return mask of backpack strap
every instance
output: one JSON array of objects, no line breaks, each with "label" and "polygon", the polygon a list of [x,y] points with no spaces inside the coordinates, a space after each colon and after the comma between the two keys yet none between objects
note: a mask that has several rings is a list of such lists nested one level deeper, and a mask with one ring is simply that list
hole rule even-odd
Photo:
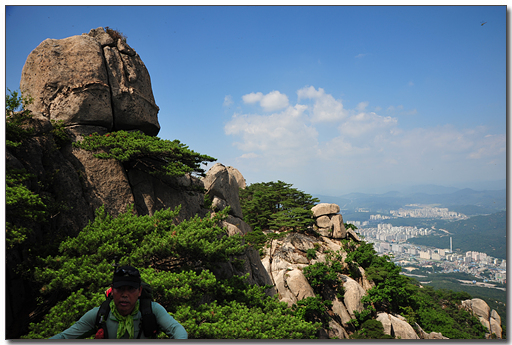
[{"label": "backpack strap", "polygon": [[152,311],[151,303],[152,303],[151,299],[147,298],[139,299],[140,303],[139,305],[139,309],[142,315],[141,321],[141,325],[139,328],[139,333],[137,338],[139,339],[141,335],[141,331],[143,331],[146,338],[156,338],[157,333],[158,329],[158,325],[155,314]]},{"label": "backpack strap", "polygon": [[106,300],[102,302],[101,306],[100,306],[96,317],[96,321],[95,323],[97,327],[103,329],[104,339],[108,339],[108,329],[106,325],[106,323],[108,316],[110,312],[110,303],[112,299],[111,295],[105,299]]}]

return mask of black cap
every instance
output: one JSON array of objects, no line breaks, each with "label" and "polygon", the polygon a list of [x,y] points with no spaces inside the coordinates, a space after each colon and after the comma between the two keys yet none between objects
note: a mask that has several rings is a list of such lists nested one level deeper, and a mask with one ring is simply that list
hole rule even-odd
[{"label": "black cap", "polygon": [[129,266],[123,266],[115,270],[113,278],[113,288],[118,288],[122,286],[129,286],[137,288],[141,286],[141,281],[140,272],[136,268]]}]

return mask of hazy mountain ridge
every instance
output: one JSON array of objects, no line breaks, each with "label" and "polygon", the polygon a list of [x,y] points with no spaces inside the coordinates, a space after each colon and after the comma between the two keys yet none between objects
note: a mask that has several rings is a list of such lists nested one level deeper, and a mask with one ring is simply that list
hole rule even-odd
[{"label": "hazy mountain ridge", "polygon": [[[465,206],[473,206],[469,215],[486,214],[502,211],[506,209],[506,189],[498,190],[487,190],[479,191],[468,188],[463,189],[459,189],[448,187],[429,185],[423,185],[421,186],[411,187],[407,190],[403,191],[392,191],[382,194],[351,193],[339,196],[313,195],[323,202],[339,204],[342,211],[355,211],[359,209],[363,209],[370,212],[389,212],[389,210],[397,209],[412,204],[435,205],[439,207],[447,207],[451,210],[455,208],[459,209]],[[436,192],[437,193],[425,193],[426,188]]]}]

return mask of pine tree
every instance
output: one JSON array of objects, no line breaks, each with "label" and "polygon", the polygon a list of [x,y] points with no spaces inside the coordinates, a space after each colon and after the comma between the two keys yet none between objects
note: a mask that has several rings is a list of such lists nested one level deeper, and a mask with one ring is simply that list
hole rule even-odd
[{"label": "pine tree", "polygon": [[311,208],[320,200],[292,187],[292,185],[281,181],[276,182],[260,183],[252,184],[244,189],[240,189],[240,200],[244,217],[244,221],[254,228],[279,230],[282,229],[303,230],[314,223],[312,216]]}]

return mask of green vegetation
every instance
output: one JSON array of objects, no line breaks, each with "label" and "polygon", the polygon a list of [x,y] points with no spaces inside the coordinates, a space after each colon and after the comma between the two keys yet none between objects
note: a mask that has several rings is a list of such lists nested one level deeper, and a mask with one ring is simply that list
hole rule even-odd
[{"label": "green vegetation", "polygon": [[362,323],[361,328],[352,335],[351,339],[394,339],[394,337],[390,335],[384,334],[384,328],[381,322],[377,320],[373,319],[369,319]]},{"label": "green vegetation", "polygon": [[480,322],[479,319],[463,309],[459,308],[461,300],[470,299],[471,297],[467,292],[455,292],[447,290],[435,290],[430,287],[424,287],[420,289],[417,289],[416,302],[417,307],[410,309],[410,314],[405,317],[416,319],[418,323],[426,332],[440,332],[445,336],[451,339],[483,339],[488,331]]},{"label": "green vegetation", "polygon": [[[502,290],[474,285],[462,285],[458,280],[479,280],[474,278],[473,276],[465,273],[437,273],[435,274],[429,274],[427,279],[431,282],[427,285],[437,290],[451,290],[455,292],[466,292],[472,296],[472,298],[479,298],[485,301],[491,309],[495,309],[501,317],[502,322],[502,326],[506,325],[507,313],[506,307],[507,299],[507,292]],[[501,285],[502,287],[506,287],[506,285]]]},{"label": "green vegetation", "polygon": [[128,166],[136,166],[140,169],[144,169],[149,173],[164,176],[181,176],[189,173],[193,173],[204,176],[205,171],[200,165],[215,161],[215,158],[197,153],[191,150],[185,145],[176,140],[172,141],[167,140],[163,140],[157,137],[148,136],[138,131],[124,131],[122,130],[101,135],[94,133],[73,145],[82,149],[95,152],[93,157],[105,159],[116,159],[124,163]]},{"label": "green vegetation", "polygon": [[244,217],[244,221],[254,228],[280,230],[291,230],[300,231],[305,229],[314,223],[312,216],[311,208],[320,200],[292,187],[292,185],[281,181],[277,182],[259,183],[252,184],[244,189],[240,189],[240,200]]},{"label": "green vegetation", "polygon": [[[363,241],[358,243],[351,239],[343,239],[340,252],[327,252],[326,261],[305,267],[303,273],[317,295],[301,301],[293,308],[304,307],[303,313],[307,320],[320,322],[325,326],[330,318],[328,311],[334,297],[342,298],[344,289],[340,274],[345,274],[355,279],[361,278],[360,266],[364,269],[368,279],[376,285],[361,299],[366,308],[361,312],[355,312],[356,318],[350,321],[354,331],[352,339],[384,339],[393,337],[384,334],[382,324],[375,320],[377,311],[400,314],[406,318],[413,327],[417,323],[427,332],[439,332],[452,339],[483,339],[487,331],[475,317],[458,308],[462,299],[472,298],[466,293],[443,290],[437,291],[427,287],[421,288],[416,280],[401,274],[401,267],[394,264],[388,256],[378,256],[372,245]],[[262,196],[267,195],[271,205],[279,204],[279,195],[272,185],[267,184],[254,193],[259,197],[260,203],[267,199]],[[257,227],[248,243],[262,247],[269,238]],[[264,227],[265,223],[256,217],[249,218],[245,221],[253,219],[253,224]],[[267,217],[272,214],[270,210],[278,208],[267,207]],[[310,250],[307,254],[312,259],[314,251]],[[244,215],[251,209],[245,208]],[[345,226],[357,230],[355,226]],[[244,201],[252,200],[245,196]]]},{"label": "green vegetation", "polygon": [[[32,192],[28,187],[28,180],[35,176],[30,174],[24,169],[14,169],[7,166],[6,173],[6,189],[5,193],[6,199],[6,247],[11,250],[15,245],[23,243],[32,232],[31,228],[35,222],[39,222],[44,221],[47,214],[46,206],[41,197],[37,194]],[[9,93],[6,97],[6,147],[12,149],[19,147],[23,141],[33,136],[33,129],[27,126],[29,121],[32,117],[31,112],[25,108],[34,101],[30,96],[22,96],[16,91],[12,91],[8,89]]]},{"label": "green vegetation", "polygon": [[316,324],[320,323],[324,328],[328,327],[329,320],[331,318],[328,313],[328,308],[332,306],[332,302],[316,295],[315,297],[307,297],[303,299],[298,301],[292,308],[296,313],[297,316],[304,319],[309,322],[313,322]]},{"label": "green vegetation", "polygon": [[34,177],[23,169],[16,169],[6,168],[6,175],[6,248],[13,248],[15,245],[23,243],[32,232],[31,228],[35,222],[39,222],[44,221],[47,214],[46,210],[47,208],[40,196],[30,191],[24,184],[29,178]]},{"label": "green vegetation", "polygon": [[293,311],[274,297],[267,297],[264,292],[269,286],[260,287],[248,285],[245,281],[246,277],[235,277],[224,280],[217,280],[210,270],[218,263],[233,261],[246,249],[242,237],[238,235],[228,237],[223,229],[218,226],[219,221],[227,216],[227,209],[218,213],[212,218],[194,218],[175,224],[179,209],[158,211],[152,216],[135,216],[130,208],[115,219],[99,208],[95,219],[76,237],[71,237],[61,243],[58,254],[39,259],[39,263],[35,270],[35,279],[46,299],[60,295],[60,300],[40,322],[31,324],[29,334],[24,338],[47,338],[67,328],[86,311],[100,303],[102,293],[110,284],[112,269],[111,264],[115,257],[120,257],[119,264],[129,264],[140,267],[142,278],[154,288],[153,295],[187,330],[191,339],[204,338],[214,339],[223,338],[315,338],[319,325],[306,322],[300,309]]},{"label": "green vegetation", "polygon": [[20,146],[22,141],[32,136],[33,132],[33,128],[28,128],[27,125],[32,116],[30,111],[25,108],[33,102],[33,97],[25,95],[26,96],[21,95],[16,91],[12,91],[8,89],[9,93],[6,97],[6,148],[14,148]]}]

